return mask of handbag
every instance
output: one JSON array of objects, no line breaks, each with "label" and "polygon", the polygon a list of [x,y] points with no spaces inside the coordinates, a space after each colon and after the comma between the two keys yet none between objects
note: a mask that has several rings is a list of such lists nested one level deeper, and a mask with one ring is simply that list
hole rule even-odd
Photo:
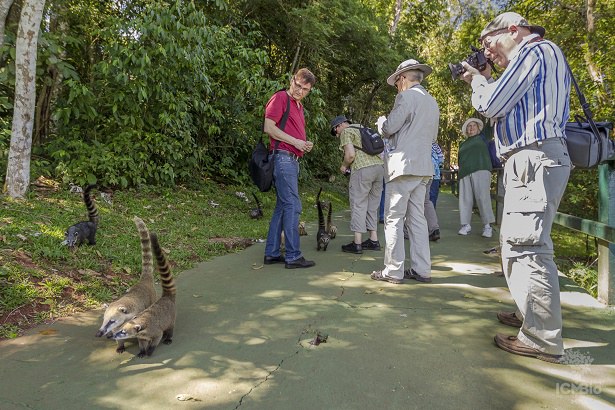
[{"label": "handbag", "polygon": [[583,94],[580,90],[569,65],[568,66],[572,81],[583,110],[585,117],[579,116],[575,116],[575,121],[567,123],[565,127],[565,139],[567,146],[570,159],[574,166],[580,168],[590,168],[598,166],[602,162],[615,159],[615,141],[609,138],[609,134],[613,127],[612,122],[593,122],[593,115]]},{"label": "handbag", "polygon": [[[262,134],[252,153],[248,166],[250,175],[253,182],[261,192],[266,192],[270,190],[273,184],[273,172],[274,162],[272,158],[269,158],[269,151],[264,142]],[[289,115],[290,109],[290,97],[288,97],[286,109],[279,124],[279,128],[283,130]],[[276,139],[274,149],[277,149],[280,141]]]}]

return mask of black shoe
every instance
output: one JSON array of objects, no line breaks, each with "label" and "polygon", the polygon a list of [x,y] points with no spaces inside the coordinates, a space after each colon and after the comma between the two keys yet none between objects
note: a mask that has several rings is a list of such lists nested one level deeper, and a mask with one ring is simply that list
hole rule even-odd
[{"label": "black shoe", "polygon": [[420,275],[412,269],[406,269],[404,272],[404,279],[413,279],[423,283],[431,283],[432,281],[431,277],[425,277]]},{"label": "black shoe", "polygon": [[364,240],[361,244],[362,249],[378,251],[382,250],[379,241],[373,241],[370,239]]},{"label": "black shoe", "polygon": [[304,257],[302,257],[290,262],[286,262],[285,264],[285,268],[287,269],[304,268],[308,268],[314,266],[315,266],[315,262],[306,260]]},{"label": "black shoe", "polygon": [[266,265],[278,263],[284,263],[284,258],[281,256],[264,256],[264,264]]},{"label": "black shoe", "polygon": [[352,242],[346,245],[342,245],[342,251],[345,252],[357,254],[362,254],[362,245]]},{"label": "black shoe", "polygon": [[439,229],[435,229],[429,236],[429,240],[432,241],[436,241],[440,239],[440,233]]}]

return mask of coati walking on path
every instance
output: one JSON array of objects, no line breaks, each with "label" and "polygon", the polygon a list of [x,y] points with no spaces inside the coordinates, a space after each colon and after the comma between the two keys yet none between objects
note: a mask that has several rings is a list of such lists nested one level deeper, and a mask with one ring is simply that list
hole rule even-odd
[{"label": "coati walking on path", "polygon": [[[144,222],[139,218],[135,216],[134,221],[140,236],[142,256],[142,272],[139,281],[133,286],[121,297],[116,301],[111,303],[107,308],[104,315],[102,324],[95,337],[100,337],[104,335],[111,337],[114,331],[118,330],[120,326],[150,306],[155,302],[157,296],[154,286],[154,270],[152,248],[150,240],[150,234]],[[117,352],[121,353],[125,350],[123,340],[118,340]]]},{"label": "coati walking on path", "polygon": [[76,223],[68,228],[65,234],[65,239],[64,243],[68,245],[69,249],[73,251],[83,243],[87,241],[89,245],[96,245],[96,233],[99,220],[99,216],[97,208],[90,194],[91,190],[96,187],[95,183],[87,186],[83,192],[83,200],[87,208],[89,220]]},{"label": "coati walking on path", "polygon": [[131,320],[125,323],[118,331],[113,334],[113,338],[119,341],[132,338],[137,338],[139,345],[139,349],[138,357],[150,356],[161,341],[165,344],[171,344],[176,317],[176,308],[175,304],[176,290],[175,283],[165,256],[158,242],[156,234],[152,232],[150,235],[153,251],[156,258],[161,279],[162,291],[162,296],[151,306]]},{"label": "coati walking on path", "polygon": [[263,217],[263,212],[260,201],[258,199],[255,193],[252,193],[253,196],[256,202],[257,207],[252,209],[251,209],[249,214],[251,219],[259,219]]},{"label": "coati walking on path", "polygon": [[330,239],[334,239],[336,237],[337,229],[336,225],[332,225],[332,203],[330,200],[328,203],[327,225],[327,231],[330,235]]},{"label": "coati walking on path", "polygon": [[318,223],[319,221],[318,229],[316,237],[317,241],[317,251],[321,250],[321,246],[324,252],[326,251],[330,240],[330,235],[327,231],[323,211],[323,204],[320,200],[320,195],[322,191],[322,187],[321,187],[317,196],[316,201],[317,208],[318,212]]}]

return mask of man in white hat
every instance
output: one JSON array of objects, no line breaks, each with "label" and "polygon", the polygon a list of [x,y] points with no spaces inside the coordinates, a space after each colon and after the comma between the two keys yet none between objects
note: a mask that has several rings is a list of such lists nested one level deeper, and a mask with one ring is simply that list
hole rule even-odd
[{"label": "man in white hat", "polygon": [[498,155],[505,160],[504,171],[505,196],[500,236],[503,270],[517,308],[516,312],[499,312],[498,319],[504,324],[520,328],[516,336],[497,334],[494,339],[497,346],[508,352],[552,362],[559,362],[564,351],[562,337],[562,323],[558,271],[553,259],[553,245],[550,235],[555,215],[567,183],[571,167],[564,137],[564,128],[569,116],[570,76],[565,58],[559,47],[543,38],[545,31],[543,27],[532,25],[517,13],[508,12],[500,15],[488,24],[481,34],[480,41],[484,47],[486,57],[505,70],[496,82],[491,79],[489,66],[481,73],[464,62],[465,73],[461,77],[473,87],[472,104],[482,115],[495,120],[494,129]]},{"label": "man in white hat", "polygon": [[[436,101],[421,84],[424,78],[431,73],[432,68],[413,59],[409,59],[401,63],[395,72],[388,77],[387,83],[397,88],[398,93],[392,110],[387,119],[381,117],[378,121],[379,130],[388,145],[384,155],[386,188],[385,195],[385,225],[384,230],[386,243],[383,270],[373,271],[370,278],[400,284],[404,278],[413,279],[423,283],[431,282],[431,268],[428,227],[424,212],[424,204],[427,186],[434,172],[431,156],[432,143],[437,139],[439,120],[439,109]],[[404,223],[409,234],[411,267],[405,270]]]}]

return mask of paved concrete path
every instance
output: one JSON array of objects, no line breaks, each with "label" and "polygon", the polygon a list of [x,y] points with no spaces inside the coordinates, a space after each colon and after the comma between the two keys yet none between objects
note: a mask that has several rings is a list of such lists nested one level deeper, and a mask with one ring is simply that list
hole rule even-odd
[{"label": "paved concrete path", "polygon": [[[287,270],[281,265],[262,266],[263,244],[201,264],[178,276],[178,317],[173,344],[159,346],[151,358],[137,359],[137,346],[129,343],[124,354],[115,353],[115,342],[94,337],[103,313],[99,309],[33,329],[26,336],[0,343],[0,409],[450,409],[597,409],[615,406],[615,315],[613,309],[603,308],[571,282],[562,277],[565,346],[574,365],[562,366],[508,354],[493,345],[495,332],[515,334],[514,329],[498,323],[495,313],[513,306],[503,277],[497,276],[500,260],[482,252],[496,245],[497,240],[481,238],[478,217],[470,237],[457,236],[458,217],[455,197],[442,193],[438,206],[443,238],[432,246],[433,284],[411,282],[398,285],[370,280],[369,273],[382,265],[383,252],[366,252],[361,256],[342,253],[339,246],[351,240],[346,212],[335,216],[340,232],[326,252],[316,252],[315,224],[308,225],[310,235],[301,239],[305,256],[318,262],[316,267],[304,270]],[[327,342],[314,347],[308,343],[319,332],[329,335]]]}]

